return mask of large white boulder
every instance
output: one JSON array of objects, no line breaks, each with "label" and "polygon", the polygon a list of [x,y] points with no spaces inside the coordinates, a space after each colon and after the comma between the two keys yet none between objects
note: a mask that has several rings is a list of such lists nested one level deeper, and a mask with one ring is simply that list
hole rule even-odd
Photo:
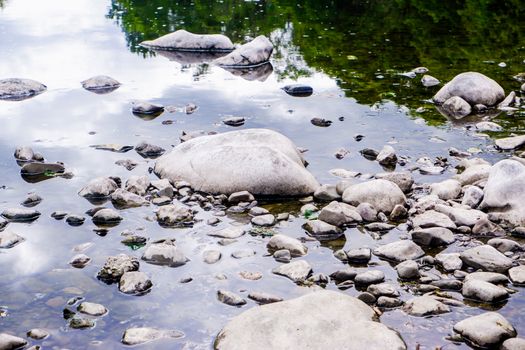
[{"label": "large white boulder", "polygon": [[154,40],[144,41],[139,45],[153,49],[168,50],[195,51],[224,52],[228,52],[236,49],[229,38],[220,34],[197,34],[191,33],[185,30],[179,30],[162,36]]},{"label": "large white boulder", "polygon": [[375,312],[363,302],[357,299],[338,292],[325,290],[308,294],[291,300],[255,307],[242,313],[231,320],[219,333],[215,342],[215,349],[219,350],[226,349],[230,350],[245,349],[302,349],[393,350],[407,349],[405,343],[396,332],[378,322],[374,322]]},{"label": "large white boulder", "polygon": [[195,190],[213,193],[229,194],[245,190],[256,195],[272,195],[291,196],[307,195],[313,193],[319,185],[313,175],[306,170],[302,158],[295,145],[287,137],[274,131],[266,129],[249,129],[214,135],[204,136],[190,140],[179,145],[170,152],[157,160],[155,167],[155,172],[159,177],[168,179],[173,182],[183,180],[188,182]]},{"label": "large white boulder", "polygon": [[499,218],[517,226],[525,225],[525,191],[525,166],[519,162],[514,160],[502,160],[494,165],[490,170],[488,179],[484,189],[484,198],[479,207],[486,211],[493,211]]},{"label": "large white boulder", "polygon": [[273,50],[273,45],[267,37],[260,35],[250,42],[239,47],[232,52],[225,56],[215,60],[214,63],[220,66],[231,67],[240,66],[238,67],[255,66],[268,62]]},{"label": "large white boulder", "polygon": [[438,104],[442,104],[450,98],[455,96],[460,97],[471,105],[482,104],[486,106],[494,106],[505,98],[505,94],[503,88],[495,81],[480,73],[474,72],[466,72],[458,75],[440,89],[432,99]]},{"label": "large white boulder", "polygon": [[406,201],[406,197],[397,184],[387,180],[377,179],[353,185],[347,188],[344,192],[342,197],[344,202],[356,206],[362,203],[369,203],[377,210],[388,214],[393,210],[396,205],[405,205]]}]

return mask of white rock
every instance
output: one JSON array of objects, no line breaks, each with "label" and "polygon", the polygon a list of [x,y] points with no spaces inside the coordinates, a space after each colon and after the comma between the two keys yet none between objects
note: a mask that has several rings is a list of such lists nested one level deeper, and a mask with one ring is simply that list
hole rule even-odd
[{"label": "white rock", "polygon": [[442,266],[445,271],[453,271],[461,269],[463,265],[463,261],[461,260],[460,255],[459,253],[440,253],[435,256],[435,258],[438,264]]},{"label": "white rock", "polygon": [[525,225],[525,206],[522,204],[525,203],[525,166],[519,162],[514,160],[502,160],[493,166],[484,189],[484,197],[482,202],[479,207],[486,211],[493,212],[501,219],[508,222],[513,225],[520,226]]},{"label": "white rock", "polygon": [[293,256],[301,256],[306,255],[307,251],[308,251],[307,247],[298,240],[294,238],[281,234],[277,234],[272,237],[267,244],[267,248],[274,251],[285,249],[289,251]]},{"label": "white rock", "polygon": [[77,310],[82,313],[93,316],[100,316],[104,315],[109,311],[103,305],[95,303],[87,302],[83,302],[78,306]]},{"label": "white rock", "polygon": [[[407,347],[398,334],[380,323],[373,321],[375,314],[371,308],[359,300],[338,292],[323,290],[290,300],[266,305],[250,309],[232,319],[220,332],[215,342],[216,350],[273,349],[336,349],[359,350],[365,349],[372,350],[403,350]],[[352,325],[352,327],[333,326],[335,325]]]},{"label": "white rock", "polygon": [[126,345],[137,345],[164,338],[180,338],[185,335],[181,332],[173,330],[160,330],[151,328],[143,327],[138,328],[130,328],[126,330],[124,334],[122,339],[122,343]]},{"label": "white rock", "polygon": [[287,264],[283,264],[276,268],[272,270],[272,272],[279,275],[286,276],[294,282],[303,282],[308,276],[312,271],[310,264],[304,260],[297,260]]},{"label": "white rock", "polygon": [[36,81],[28,79],[9,78],[7,79],[0,79],[0,100],[22,100],[39,94],[45,91],[47,88],[46,86]]},{"label": "white rock", "polygon": [[189,260],[180,249],[179,249],[171,242],[165,242],[161,243],[154,243],[147,247],[142,256],[142,260],[155,265],[161,265],[173,267],[177,267],[186,264]]},{"label": "white rock", "polygon": [[518,285],[525,285],[525,265],[519,265],[521,266],[514,267],[510,269],[509,269],[508,273],[511,280],[513,284]]},{"label": "white rock", "polygon": [[195,34],[182,30],[177,30],[176,32],[170,33],[151,41],[143,41],[140,45],[154,49],[165,50],[197,51],[222,52],[228,52],[234,50],[234,45],[228,37],[220,34]]},{"label": "white rock", "polygon": [[498,124],[493,122],[489,122],[485,121],[486,122],[480,122],[475,125],[476,129],[480,132],[486,132],[488,131],[493,132],[497,132],[502,130],[502,129],[501,125]]},{"label": "white rock", "polygon": [[119,289],[122,293],[129,294],[141,294],[146,292],[150,290],[152,286],[152,282],[144,272],[135,271],[131,271],[123,274],[119,282]]},{"label": "white rock", "polygon": [[19,349],[23,347],[28,343],[25,339],[18,337],[5,333],[0,333],[0,349],[3,350],[12,350]]},{"label": "white rock", "polygon": [[246,190],[256,195],[308,195],[313,193],[319,185],[313,176],[305,169],[303,160],[295,145],[286,137],[276,132],[265,129],[249,129],[214,135],[204,136],[192,139],[177,146],[169,153],[158,159],[155,168],[155,173],[162,178],[167,178],[174,182],[181,180],[189,182],[195,190],[211,193],[218,193],[229,194],[240,191]]},{"label": "white rock", "polygon": [[421,80],[422,85],[425,87],[430,87],[435,86],[440,84],[440,81],[436,78],[432,76],[428,75],[424,75]]},{"label": "white rock", "polygon": [[488,215],[481,211],[473,209],[466,209],[438,204],[435,206],[435,210],[446,215],[458,226],[467,226],[471,227],[475,225],[479,221],[482,219],[488,219]]},{"label": "white rock", "polygon": [[403,311],[410,315],[415,316],[422,317],[432,315],[436,315],[450,312],[450,308],[446,305],[435,299],[429,296],[420,296],[407,301],[403,307]]},{"label": "white rock", "polygon": [[513,150],[522,146],[525,144],[525,135],[521,135],[519,136],[514,136],[503,138],[497,139],[496,138],[495,143],[498,148],[502,150],[507,151]]},{"label": "white rock", "polygon": [[343,201],[352,205],[356,206],[362,203],[369,203],[377,210],[382,212],[388,215],[393,210],[396,205],[405,205],[406,201],[406,197],[398,186],[394,183],[390,181],[379,179],[353,185],[346,189],[343,194]]},{"label": "white rock", "polygon": [[401,171],[397,172],[389,172],[379,173],[374,176],[377,179],[381,179],[390,181],[395,183],[405,193],[410,192],[414,181],[413,177],[411,173],[407,171]]},{"label": "white rock", "polygon": [[513,326],[502,316],[498,313],[494,312],[487,312],[479,315],[470,317],[459,322],[454,325],[454,331],[458,333],[469,342],[478,347],[487,348],[495,347],[503,342],[505,339],[515,337],[517,333]]},{"label": "white rock", "polygon": [[438,183],[434,183],[430,185],[431,190],[431,194],[438,196],[439,198],[443,200],[456,199],[460,195],[462,188],[461,184],[457,180],[449,179]]},{"label": "white rock", "polygon": [[11,248],[24,241],[25,239],[17,234],[14,233],[6,230],[7,231],[0,231],[0,249],[4,249]]},{"label": "white rock", "polygon": [[413,241],[418,244],[426,246],[439,246],[448,245],[452,243],[456,240],[453,233],[449,229],[441,227],[430,227],[432,228],[420,229],[416,229],[410,233]]},{"label": "white rock", "polygon": [[121,83],[114,79],[108,76],[102,75],[98,75],[85,80],[81,82],[82,87],[87,90],[95,92],[109,92],[114,90],[121,86]]},{"label": "white rock", "polygon": [[450,116],[456,119],[460,119],[470,114],[472,111],[470,104],[459,96],[453,96],[446,100],[441,106],[441,110],[448,116]]},{"label": "white rock", "polygon": [[451,229],[457,229],[455,224],[447,215],[438,212],[434,210],[428,210],[423,213],[416,216],[412,219],[412,223],[415,228],[420,228],[439,227]]},{"label": "white rock", "polygon": [[395,166],[397,161],[397,158],[395,150],[392,146],[388,145],[385,145],[379,153],[376,159],[379,163],[380,164],[384,166]]},{"label": "white rock", "polygon": [[476,208],[480,203],[483,198],[484,195],[483,190],[476,186],[468,186],[464,191],[464,195],[462,200],[462,204],[465,205],[469,206],[472,208]]},{"label": "white rock", "polygon": [[462,288],[463,297],[490,303],[500,301],[508,297],[508,293],[506,289],[485,281],[473,279],[465,281]]},{"label": "white rock", "polygon": [[228,226],[228,227],[217,231],[209,232],[208,235],[211,236],[222,238],[230,239],[234,239],[244,235],[245,231],[246,230],[242,227],[236,226]]},{"label": "white rock", "polygon": [[219,66],[232,67],[241,66],[239,67],[257,66],[268,62],[273,51],[273,45],[268,38],[262,35],[237,48],[226,56],[217,59],[213,62]]},{"label": "white rock", "polygon": [[401,261],[417,259],[425,254],[423,250],[416,244],[410,240],[401,240],[378,247],[379,248],[374,249],[374,255],[390,260],[401,262]]}]

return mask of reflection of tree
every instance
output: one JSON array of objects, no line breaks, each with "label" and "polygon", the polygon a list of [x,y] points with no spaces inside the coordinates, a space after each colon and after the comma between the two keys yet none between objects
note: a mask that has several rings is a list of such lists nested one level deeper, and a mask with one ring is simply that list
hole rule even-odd
[{"label": "reflection of tree", "polygon": [[[249,2],[242,0],[223,0],[219,2],[203,0],[113,0],[108,16],[116,20],[123,29],[131,50],[138,51],[137,45],[141,40],[152,39],[180,28],[199,33],[224,33],[235,42],[244,42],[247,38],[262,34],[270,36],[275,46],[275,72],[280,77],[297,77],[311,74],[312,69],[321,71],[335,78],[348,95],[363,103],[372,105],[386,95],[400,104],[416,107],[433,92],[422,88],[418,78],[412,80],[394,74],[421,65],[428,67],[433,75],[442,80],[448,80],[460,71],[473,70],[481,71],[502,83],[507,89],[516,87],[509,78],[518,71],[510,71],[525,59],[522,47],[525,37],[523,21],[525,9],[519,0],[498,1],[494,0],[455,0],[444,2],[440,0],[395,0],[391,1],[373,0],[366,2],[359,0],[304,0],[300,2],[289,0],[265,0]],[[504,61],[509,65],[506,71],[493,64],[488,64],[483,61]]]},{"label": "reflection of tree", "polygon": [[0,9],[4,7],[4,4],[6,0],[0,0]]}]

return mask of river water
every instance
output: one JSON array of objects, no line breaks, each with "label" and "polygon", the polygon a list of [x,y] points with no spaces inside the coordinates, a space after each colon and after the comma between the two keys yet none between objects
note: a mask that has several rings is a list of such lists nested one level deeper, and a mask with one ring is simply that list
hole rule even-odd
[{"label": "river water", "polygon": [[[0,319],[0,330],[21,336],[30,328],[46,328],[52,335],[41,343],[45,349],[117,349],[124,330],[135,325],[182,330],[186,336],[177,341],[158,341],[141,347],[159,349],[209,349],[215,336],[229,319],[255,304],[237,308],[218,303],[215,291],[226,288],[244,295],[253,289],[291,298],[309,291],[271,273],[277,263],[266,255],[265,239],[247,235],[234,244],[219,248],[224,258],[214,266],[202,263],[202,251],[220,246],[205,234],[213,229],[204,223],[211,214],[199,212],[202,222],[189,229],[165,229],[152,220],[154,206],[122,210],[123,222],[105,235],[98,234],[90,220],[77,228],[49,217],[56,209],[81,214],[93,206],[76,193],[92,178],[111,175],[123,177],[146,174],[155,161],[143,159],[134,151],[124,154],[96,150],[89,145],[111,143],[134,145],[144,140],[168,149],[177,144],[182,131],[202,130],[221,132],[233,130],[220,121],[227,116],[246,117],[244,128],[269,128],[283,133],[304,149],[310,170],[322,184],[338,182],[329,170],[339,168],[371,174],[384,171],[376,162],[368,161],[358,153],[363,148],[379,149],[390,143],[411,165],[420,157],[448,157],[448,148],[479,149],[480,156],[493,162],[510,155],[495,151],[492,138],[523,131],[524,110],[497,115],[493,120],[504,126],[504,132],[480,138],[471,125],[482,117],[459,122],[446,119],[428,101],[438,88],[423,88],[419,79],[399,75],[421,65],[430,69],[428,73],[445,82],[461,71],[476,70],[496,79],[506,91],[519,90],[520,84],[511,77],[525,70],[524,9],[518,1],[486,2],[481,6],[472,0],[446,6],[417,1],[376,2],[340,1],[212,1],[0,0],[0,78],[19,77],[37,80],[48,86],[46,93],[21,102],[0,101],[0,209],[16,207],[33,191],[45,199],[37,208],[43,215],[32,224],[13,223],[8,226],[27,240],[14,248],[0,251],[0,308],[6,312]],[[263,33],[276,45],[270,68],[253,81],[208,64],[190,64],[158,55],[139,47],[138,43],[181,28],[202,33],[223,32],[238,44]],[[152,240],[173,237],[191,261],[183,267],[171,268],[140,264],[155,284],[151,292],[141,297],[124,295],[94,277],[108,256],[124,252],[139,257],[144,249],[133,250],[119,242],[124,229],[140,232]],[[445,341],[455,322],[482,311],[477,304],[434,318],[411,318],[399,310],[386,312],[380,320],[399,331],[411,349],[457,348],[467,347]],[[307,259],[316,271],[328,274],[344,266],[333,256],[333,250],[375,246],[397,240],[402,233],[395,229],[378,240],[354,227],[345,232],[346,239],[325,245],[309,241]],[[75,176],[30,183],[22,178],[13,156],[14,149],[24,144],[44,154],[48,161],[62,161]],[[88,330],[71,330],[62,316],[67,301],[75,295],[107,306],[109,314],[97,319],[96,326]],[[193,102],[199,109],[189,116],[180,110],[147,120],[134,116],[129,109],[135,99],[181,108]],[[520,332],[525,326],[523,288],[506,303],[496,307]],[[111,94],[99,95],[81,89],[80,81],[103,73],[120,81],[122,86]],[[93,260],[84,270],[68,266],[76,245],[93,243],[85,252]],[[305,98],[290,97],[280,89],[291,82],[312,85],[315,94]],[[276,229],[294,237],[304,237],[303,219],[296,218]],[[296,203],[268,204],[274,214],[286,210],[298,216]],[[390,265],[374,257],[371,261],[393,281],[397,278]],[[262,280],[248,282],[237,275],[242,270],[263,272]],[[443,176],[414,175],[418,183],[429,183],[451,176],[452,167]],[[257,255],[238,260],[229,256],[234,250],[252,248]],[[140,163],[131,173],[114,162],[127,157]],[[309,123],[314,116],[334,121],[330,127],[322,128]],[[227,217],[219,227],[225,227],[234,221],[247,222],[247,217]],[[350,151],[342,161],[333,155],[341,147]],[[192,276],[193,282],[181,285],[180,278]],[[221,272],[228,277],[225,281],[214,277]],[[353,287],[344,293],[358,295]],[[409,298],[408,291],[402,291],[402,299]],[[337,289],[333,283],[326,288]]]}]

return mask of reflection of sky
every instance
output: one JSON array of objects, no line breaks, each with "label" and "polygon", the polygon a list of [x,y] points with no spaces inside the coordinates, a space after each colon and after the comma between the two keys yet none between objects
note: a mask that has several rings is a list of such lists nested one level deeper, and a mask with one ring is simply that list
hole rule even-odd
[{"label": "reflection of sky", "polygon": [[[357,152],[366,147],[378,149],[393,139],[398,153],[416,158],[423,155],[446,156],[448,147],[484,146],[481,141],[465,141],[461,131],[433,128],[415,123],[396,105],[388,102],[376,112],[345,97],[334,80],[318,71],[298,82],[313,85],[316,94],[307,98],[295,98],[286,95],[280,88],[290,81],[278,81],[274,73],[263,82],[245,80],[217,67],[211,67],[207,73],[198,75],[199,66],[186,67],[159,56],[145,59],[128,51],[124,36],[119,27],[106,17],[108,2],[100,0],[11,0],[0,13],[0,77],[19,77],[35,79],[47,85],[49,90],[40,96],[20,102],[0,102],[0,185],[8,188],[0,191],[0,209],[17,206],[28,192],[35,191],[45,199],[37,208],[43,215],[32,225],[14,224],[9,228],[27,238],[25,242],[10,250],[0,252],[0,288],[8,286],[9,296],[32,299],[39,290],[32,277],[48,283],[49,297],[57,295],[61,289],[73,285],[81,286],[90,297],[109,306],[112,311],[107,322],[116,322],[118,331],[108,336],[101,325],[94,331],[99,340],[109,338],[117,349],[121,330],[128,324],[141,325],[150,322],[166,327],[186,325],[185,331],[203,334],[192,334],[191,339],[211,339],[225,319],[236,314],[241,310],[216,304],[215,288],[241,289],[247,286],[233,276],[232,282],[219,282],[212,277],[215,273],[224,272],[235,276],[242,263],[227,256],[234,250],[253,246],[260,257],[265,248],[247,237],[234,246],[223,248],[224,262],[210,268],[200,262],[202,251],[209,246],[218,247],[201,232],[210,229],[202,222],[193,235],[177,232],[178,241],[192,261],[186,267],[173,270],[143,264],[142,269],[152,276],[155,286],[151,294],[129,308],[130,299],[115,292],[116,286],[108,287],[95,282],[93,277],[107,255],[130,251],[119,244],[121,230],[145,227],[148,236],[157,239],[175,234],[143,219],[155,209],[151,207],[123,210],[124,222],[104,237],[95,236],[90,218],[83,226],[75,228],[48,218],[54,210],[64,210],[80,214],[93,206],[77,196],[77,191],[94,176],[116,175],[125,179],[131,175],[143,175],[153,163],[145,161],[133,151],[123,154],[93,150],[89,145],[106,143],[135,144],[144,139],[168,149],[177,144],[181,130],[233,130],[221,124],[221,118],[228,115],[245,116],[247,120],[245,127],[268,127],[286,134],[299,146],[310,149],[306,157],[315,176],[322,182],[336,183],[327,171],[333,168],[344,168],[364,172],[382,172],[377,163],[366,161]],[[76,176],[70,180],[58,178],[31,185],[23,181],[11,154],[17,145],[28,145],[43,153],[49,161],[63,161]],[[144,121],[130,114],[130,101],[143,99],[162,104],[183,106],[191,101],[200,107],[194,114],[166,113],[151,121]],[[270,258],[249,267],[264,272],[264,279],[253,284],[260,290],[285,295],[300,295],[304,290],[269,272],[276,265]],[[109,95],[98,95],[82,90],[80,81],[97,74],[108,74],[123,83],[122,87]],[[94,262],[85,270],[64,271],[76,245],[92,241],[96,245],[87,252]],[[316,272],[328,273],[339,267],[339,261],[331,260],[331,251],[309,242],[312,251],[307,258],[313,264],[323,260]],[[346,248],[378,245],[369,237],[352,230],[352,238],[347,240]],[[285,57],[297,54],[290,42],[290,52],[283,49],[284,59],[273,63],[276,69],[286,69],[286,59],[302,62],[300,57]],[[113,162],[128,157],[141,163],[134,171],[128,172]],[[315,127],[308,122],[313,117],[327,118],[334,122],[330,128]],[[187,290],[176,281],[184,274],[196,275],[196,282]],[[301,236],[300,220],[281,230],[295,236]],[[351,154],[341,162],[332,155],[340,146],[349,149]],[[282,41],[291,40],[290,28],[273,34]],[[60,313],[49,323],[53,327],[62,327]],[[445,139],[447,143],[428,143],[432,135]],[[352,138],[358,133],[366,136],[359,144]],[[176,120],[174,125],[161,125],[167,119]],[[39,313],[41,304],[27,306]],[[0,295],[0,305],[10,301]],[[151,307],[159,312],[149,316]],[[83,333],[86,342],[93,339]],[[20,332],[30,328],[20,325]],[[25,318],[23,311],[16,317]]]}]

